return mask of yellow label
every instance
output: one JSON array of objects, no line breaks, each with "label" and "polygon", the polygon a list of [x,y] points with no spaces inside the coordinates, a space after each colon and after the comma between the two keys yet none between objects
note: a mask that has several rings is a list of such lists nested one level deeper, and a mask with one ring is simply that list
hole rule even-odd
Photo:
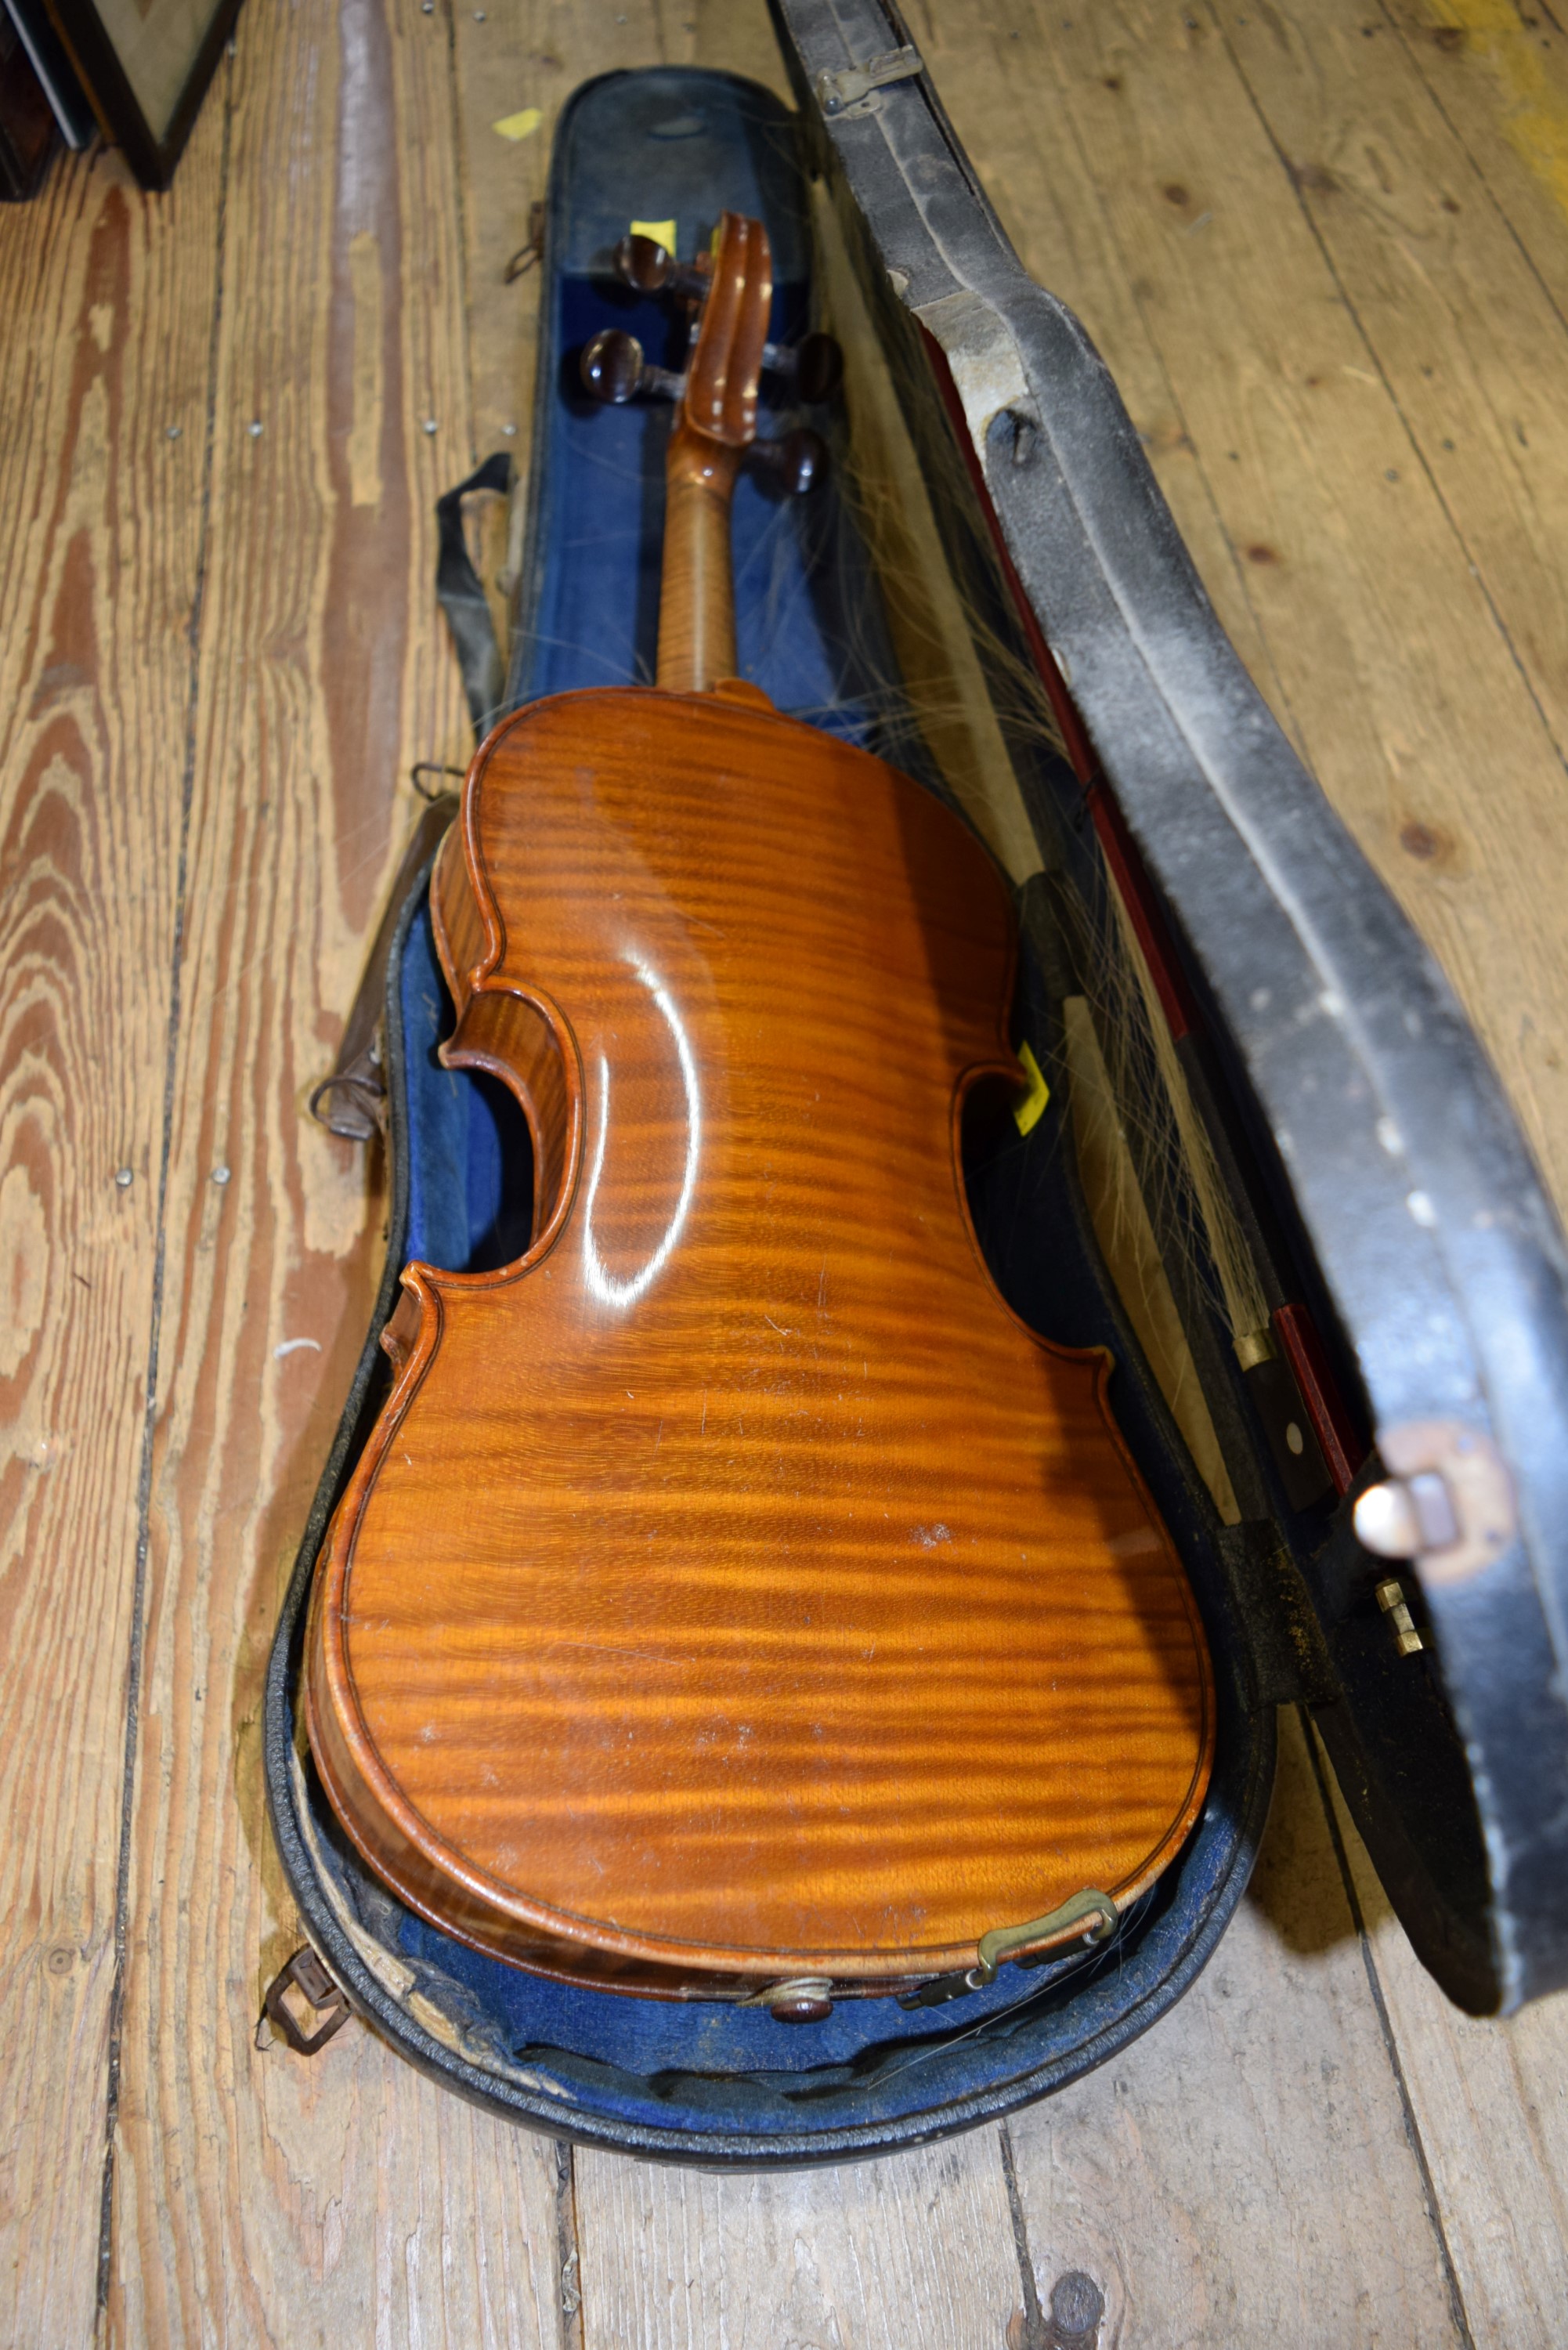
[{"label": "yellow label", "polygon": [[646,236],[660,245],[673,256],[677,251],[677,222],[673,219],[657,222],[633,220],[630,224],[630,234]]},{"label": "yellow label", "polygon": [[1027,1136],[1037,1123],[1050,1098],[1050,1089],[1029,1044],[1025,1041],[1019,1048],[1018,1058],[1028,1081],[1027,1090],[1014,1105],[1013,1115],[1021,1135]]},{"label": "yellow label", "polygon": [[542,120],[542,110],[536,107],[530,107],[496,120],[491,126],[493,131],[511,141],[520,141],[532,134],[539,126]]}]

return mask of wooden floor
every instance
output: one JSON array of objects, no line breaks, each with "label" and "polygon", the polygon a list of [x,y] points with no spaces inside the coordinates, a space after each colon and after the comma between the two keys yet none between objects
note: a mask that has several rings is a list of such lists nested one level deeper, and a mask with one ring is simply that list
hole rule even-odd
[{"label": "wooden floor", "polygon": [[[1129,2345],[1561,2345],[1568,2335],[1568,2004],[1488,2026],[1452,2014],[1414,1962],[1292,1716],[1269,1844],[1251,1892],[1209,1972],[1168,2022],[1079,2087],[1012,2123],[910,2158],[826,2175],[716,2178],[567,2152],[487,2120],[421,2081],[355,2023],[312,2064],[254,2041],[261,1987],[299,1938],[265,1831],[257,1740],[262,1668],[278,1596],[367,1317],[382,1206],[361,1157],[305,1119],[412,806],[408,764],[462,751],[461,697],[431,590],[433,497],[527,415],[535,281],[504,287],[563,98],[590,72],[670,57],[780,77],[761,0],[252,0],[168,197],[140,197],[113,156],[62,165],[40,203],[0,216],[0,1236],[4,1644],[0,1650],[0,2340],[37,2350],[86,2344],[558,2345],[566,2350],[1001,2350],[1012,2316],[1073,2265],[1104,2281],[1107,2341]],[[1568,1210],[1568,25],[1545,0],[947,0],[911,17],[947,103],[1031,269],[1079,311],[1108,358],[1222,617],[1287,727],[1459,985]],[[531,107],[538,130],[510,143],[492,125]]]}]

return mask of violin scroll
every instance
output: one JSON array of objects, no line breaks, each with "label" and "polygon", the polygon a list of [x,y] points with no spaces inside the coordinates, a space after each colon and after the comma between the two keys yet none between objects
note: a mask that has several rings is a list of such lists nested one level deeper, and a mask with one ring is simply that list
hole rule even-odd
[{"label": "violin scroll", "polygon": [[[622,238],[614,249],[613,265],[621,283],[646,296],[670,295],[692,308],[706,301],[712,281],[711,256],[701,255],[690,264],[681,264],[659,240],[636,232]],[[800,400],[814,404],[831,400],[843,380],[843,353],[835,337],[820,330],[808,333],[796,347],[768,341],[763,352],[763,368],[791,381]]]},{"label": "violin scroll", "polygon": [[683,265],[660,241],[637,231],[619,240],[613,261],[621,281],[644,296],[671,295],[693,313],[691,352],[684,374],[651,364],[638,338],[621,328],[601,329],[582,350],[578,369],[586,391],[605,405],[621,406],[641,396],[672,400],[678,411],[666,461],[667,516],[657,664],[657,682],[668,691],[705,691],[736,671],[729,537],[731,503],[739,465],[744,461],[786,495],[803,494],[823,479],[828,454],[820,436],[801,427],[773,442],[758,442],[757,410],[762,375],[769,371],[787,380],[804,402],[829,399],[843,377],[842,351],[832,337],[814,331],[794,347],[774,342],[768,334],[774,288],[771,246],[763,223],[726,211],[709,253]]}]

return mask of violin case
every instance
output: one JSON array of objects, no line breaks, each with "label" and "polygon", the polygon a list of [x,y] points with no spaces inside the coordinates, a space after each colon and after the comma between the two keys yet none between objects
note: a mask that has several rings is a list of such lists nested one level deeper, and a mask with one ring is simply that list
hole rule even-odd
[{"label": "violin case", "polygon": [[[424,888],[449,800],[412,844],[355,1017],[358,1094],[333,1097],[342,1131],[369,1133],[368,1087],[387,1139],[391,1211],[382,1290],[279,1619],[266,1687],[265,1762],[275,1840],[324,1982],[415,2064],[491,2109],[555,2135],[659,2158],[757,2167],[881,2153],[975,2124],[1062,2087],[1158,2022],[1205,1966],[1244,1889],[1270,1805],[1278,1704],[1307,1705],[1392,1902],[1431,1973],[1470,2012],[1508,2011],[1568,1980],[1568,1317],[1563,1242],[1502,1093],[1442,975],[1303,768],[1216,621],[1106,370],[1073,316],[1025,276],[965,159],[906,28],[882,0],[775,0],[797,108],[730,75],[676,68],[607,75],[578,90],[559,123],[542,237],[543,298],[526,542],[504,673],[452,497],[443,502],[441,584],[477,725],[538,696],[651,674],[668,408],[593,408],[577,390],[577,353],[600,327],[629,326],[653,358],[679,365],[679,322],[614,279],[608,255],[631,222],[668,223],[687,255],[728,206],[764,220],[775,256],[774,340],[830,322],[847,348],[846,396],[816,417],[833,458],[826,485],[792,502],[743,477],[734,504],[740,666],[783,710],[850,737],[950,795],[939,747],[952,709],[924,724],[878,518],[888,495],[919,503],[968,635],[961,691],[987,697],[1029,835],[1001,823],[1023,938],[1014,1034],[1039,1066],[1033,1117],[976,1140],[965,1166],[976,1229],[1002,1294],[1045,1336],[1112,1350],[1116,1419],[1185,1562],[1214,1658],[1219,1731],[1208,1802],[1184,1849],[1106,1948],[1052,1952],[944,2005],[860,1997],[805,2027],[739,2003],[644,1998],[548,1981],[474,1953],[403,1908],[358,1860],[320,1790],[302,1728],[301,1648],[317,1551],[389,1381],[379,1338],[410,1258],[456,1269],[503,1264],[527,1245],[528,1133],[509,1094],[435,1057],[451,1019]],[[1135,1094],[1185,1087],[1186,1116],[1127,1137],[1222,1470],[1200,1472],[1102,1253],[1081,1172],[1071,1035],[1086,1003],[1119,1026]],[[1235,1343],[1208,1223],[1182,1171],[1193,1118],[1261,1278],[1272,1341]],[[1361,1547],[1352,1508],[1394,1471],[1420,1503],[1420,1553],[1397,1565]],[[857,359],[876,348],[906,470],[868,484],[854,436]],[[1141,985],[1106,984],[1131,936]]]}]

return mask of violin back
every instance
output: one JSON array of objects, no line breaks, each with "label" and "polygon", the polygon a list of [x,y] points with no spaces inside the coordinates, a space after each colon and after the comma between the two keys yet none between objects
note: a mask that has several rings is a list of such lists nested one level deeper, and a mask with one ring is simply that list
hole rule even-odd
[{"label": "violin back", "polygon": [[965,1203],[959,1143],[965,1095],[984,1076],[1018,1080],[1006,1034],[1015,946],[1008,891],[984,850],[950,810],[886,764],[735,690],[691,696],[623,689],[556,697],[505,721],[477,758],[439,879],[439,929],[458,1016],[446,1060],[500,1074],[522,1100],[535,1141],[535,1240],[516,1264],[469,1274],[413,1263],[388,1340],[399,1375],[337,1513],[317,1580],[307,1646],[308,1734],[329,1796],[366,1860],[410,1907],[476,1948],[535,1970],[691,1996],[810,1977],[860,1989],[972,1965],[982,1933],[1041,1917],[1088,1887],[1126,1906],[1171,1860],[1201,1806],[1214,1737],[1210,1662],[1186,1577],[1109,1416],[1109,1357],[1041,1341],[1004,1305],[983,1264]]}]

